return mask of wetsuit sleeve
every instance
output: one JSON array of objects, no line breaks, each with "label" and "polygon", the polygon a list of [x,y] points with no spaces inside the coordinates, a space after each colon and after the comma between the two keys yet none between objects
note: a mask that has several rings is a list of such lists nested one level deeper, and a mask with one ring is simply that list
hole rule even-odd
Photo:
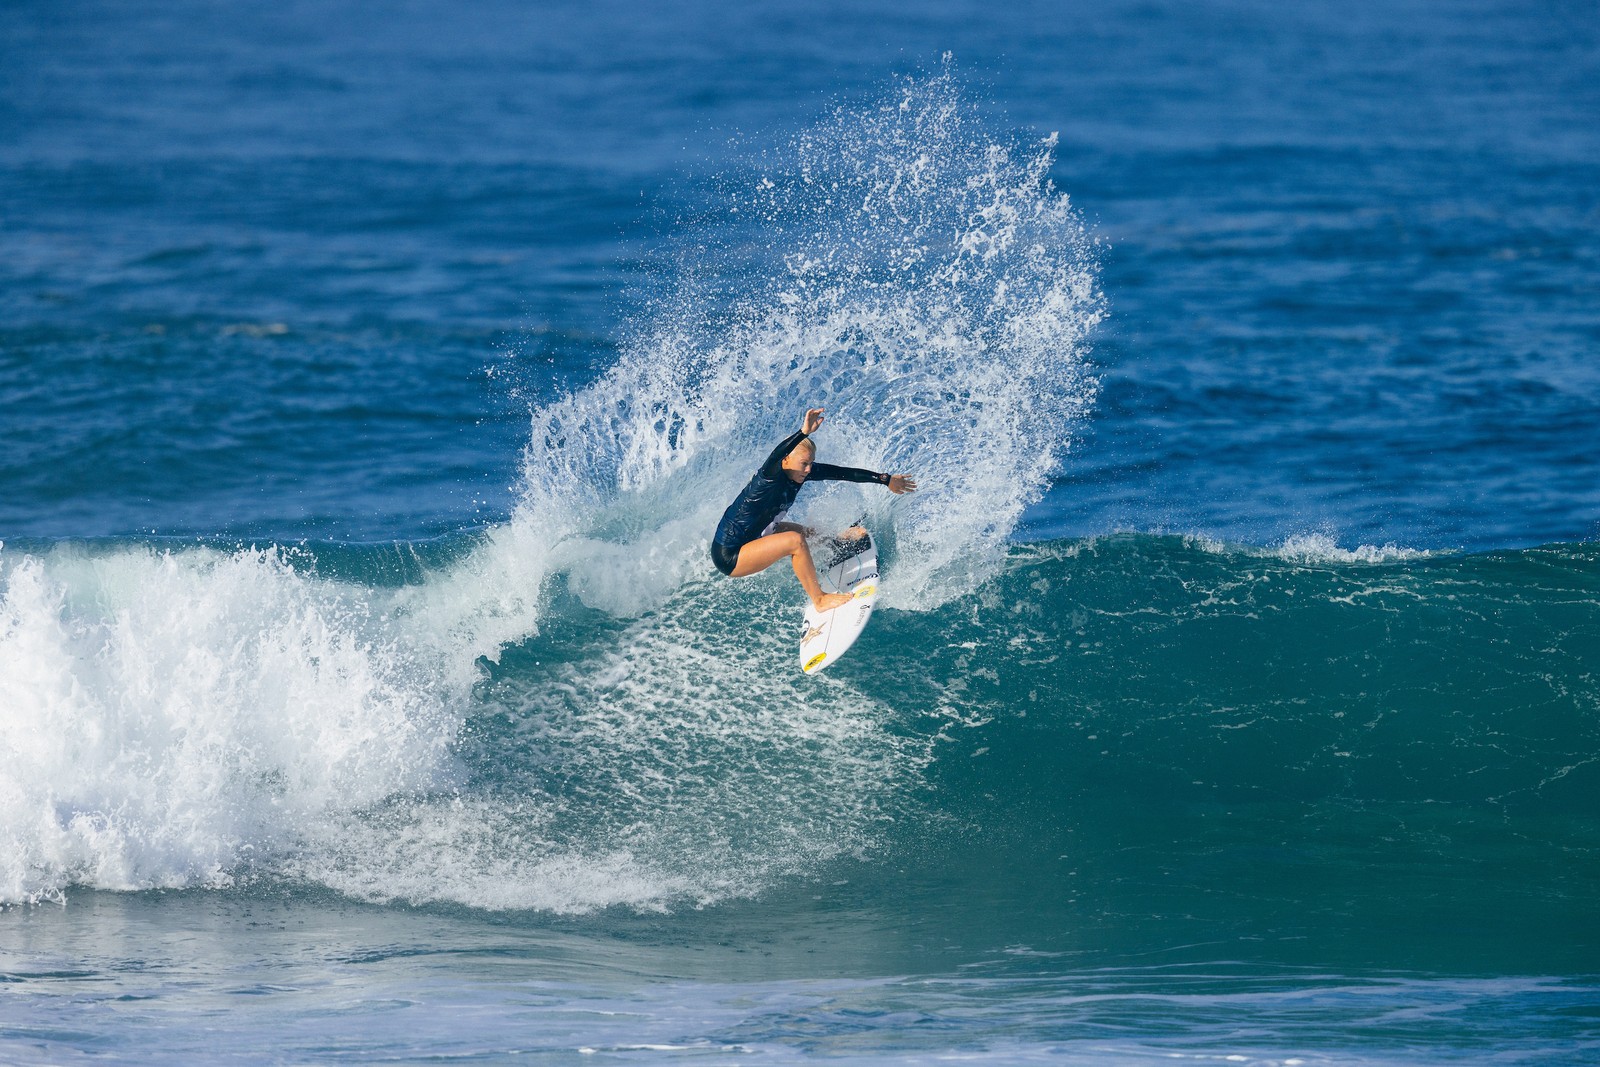
[{"label": "wetsuit sleeve", "polygon": [[767,478],[778,478],[783,460],[807,435],[802,431],[797,431],[777,445],[760,469],[760,473]]},{"label": "wetsuit sleeve", "polygon": [[889,475],[859,468],[843,467],[823,463],[814,462],[808,480],[830,480],[880,484],[887,485],[889,481]]}]

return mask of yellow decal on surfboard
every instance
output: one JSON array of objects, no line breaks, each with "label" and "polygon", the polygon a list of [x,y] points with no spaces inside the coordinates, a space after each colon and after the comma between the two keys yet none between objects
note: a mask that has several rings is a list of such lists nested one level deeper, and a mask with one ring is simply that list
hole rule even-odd
[{"label": "yellow decal on surfboard", "polygon": [[853,594],[854,598],[859,598],[872,595],[876,592],[876,585],[864,585],[855,590]]},{"label": "yellow decal on surfboard", "polygon": [[820,652],[811,658],[804,664],[803,669],[805,672],[809,672],[824,660],[827,654],[826,652]]}]

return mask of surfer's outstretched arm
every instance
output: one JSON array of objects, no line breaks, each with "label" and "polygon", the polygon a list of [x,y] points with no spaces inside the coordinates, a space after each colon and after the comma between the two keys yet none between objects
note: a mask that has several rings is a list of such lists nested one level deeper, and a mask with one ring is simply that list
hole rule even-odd
[{"label": "surfer's outstretched arm", "polygon": [[813,461],[807,481],[835,480],[862,483],[874,483],[883,485],[898,495],[916,490],[916,482],[906,475],[875,472],[860,468],[844,467]]}]

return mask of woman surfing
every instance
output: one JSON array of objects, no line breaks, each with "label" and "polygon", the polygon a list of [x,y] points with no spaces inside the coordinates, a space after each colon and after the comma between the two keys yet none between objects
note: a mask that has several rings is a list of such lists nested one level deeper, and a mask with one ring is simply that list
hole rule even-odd
[{"label": "woman surfing", "polygon": [[806,411],[801,429],[779,443],[725,512],[715,532],[710,551],[714,565],[722,574],[737,578],[761,572],[782,558],[790,558],[797,578],[818,612],[828,611],[852,600],[848,594],[824,594],[805,538],[806,528],[782,519],[807,480],[834,480],[882,484],[898,495],[916,490],[916,483],[908,477],[815,462],[815,445],[809,438],[824,422],[824,410],[820,408]]}]

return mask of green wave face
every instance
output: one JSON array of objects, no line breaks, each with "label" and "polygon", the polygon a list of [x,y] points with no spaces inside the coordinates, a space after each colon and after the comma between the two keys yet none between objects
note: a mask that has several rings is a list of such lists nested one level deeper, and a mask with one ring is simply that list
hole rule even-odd
[{"label": "green wave face", "polygon": [[1267,552],[1231,550],[1190,540],[1131,536],[1018,549],[1003,577],[952,611],[897,618],[878,630],[876,656],[900,687],[960,690],[967,714],[993,717],[980,733],[996,744],[1019,744],[1017,765],[1044,770],[1046,758],[1061,762],[1040,777],[1071,780],[1079,794],[1162,796],[1469,805],[1504,813],[1599,814],[1595,667],[1600,649],[1600,551],[1592,545],[1564,545],[1470,556],[1368,551],[1361,555],[1295,545]]},{"label": "green wave face", "polygon": [[1163,945],[1162,963],[1214,958],[1535,971],[1586,967],[1580,948],[1596,932],[1588,895],[1597,873],[1600,549],[1573,544],[1478,555],[1338,550],[1313,539],[1263,552],[1176,538],[1132,536],[1017,547],[1002,574],[972,594],[928,612],[886,610],[824,683],[793,672],[787,585],[689,585],[661,612],[624,624],[558,600],[565,624],[509,653],[483,689],[470,760],[486,787],[558,798],[563,814],[546,825],[570,843],[604,836],[719,900],[754,895],[763,907],[809,915],[818,882],[847,914],[903,916],[865,933],[877,958],[1005,944],[1120,959]]}]

